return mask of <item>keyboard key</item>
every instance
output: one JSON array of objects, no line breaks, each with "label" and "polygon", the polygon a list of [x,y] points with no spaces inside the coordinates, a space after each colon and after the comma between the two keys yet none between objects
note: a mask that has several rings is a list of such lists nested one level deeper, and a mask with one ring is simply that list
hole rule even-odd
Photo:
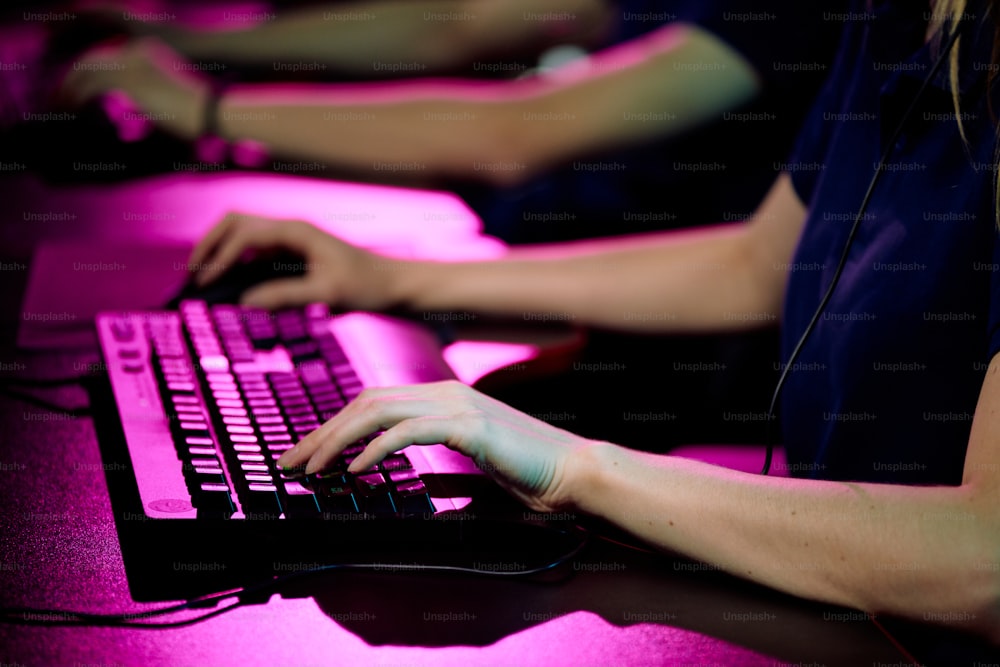
[{"label": "keyboard key", "polygon": [[339,398],[324,400],[316,400],[316,409],[321,412],[326,411],[333,411],[338,412],[346,406],[346,402],[338,397]]},{"label": "keyboard key", "polygon": [[278,494],[278,489],[274,484],[266,483],[249,483],[245,493],[238,495],[243,510],[248,519],[255,520],[275,520],[282,512],[281,504]]},{"label": "keyboard key", "polygon": [[286,497],[284,504],[285,516],[292,518],[309,518],[319,516],[321,510],[319,501],[312,491],[296,481],[285,481],[284,486]]},{"label": "keyboard key", "polygon": [[207,424],[203,421],[181,421],[180,424],[181,428],[187,430],[198,431],[198,430],[207,432]]},{"label": "keyboard key", "polygon": [[310,411],[303,413],[289,416],[288,422],[292,424],[303,423],[316,422],[315,414]]},{"label": "keyboard key", "polygon": [[284,424],[284,419],[279,415],[263,415],[256,418],[257,423],[262,424]]},{"label": "keyboard key", "polygon": [[324,514],[328,518],[335,518],[339,515],[355,515],[359,513],[360,509],[352,491],[350,487],[324,484],[316,488],[314,495]]},{"label": "keyboard key", "polygon": [[303,384],[308,385],[329,384],[329,373],[326,366],[323,362],[317,360],[304,363],[300,366],[299,371]]},{"label": "keyboard key", "polygon": [[111,332],[114,339],[121,343],[134,341],[136,331],[133,323],[127,319],[116,319],[111,324]]},{"label": "keyboard key", "polygon": [[203,483],[192,495],[192,504],[196,509],[198,518],[221,518],[226,519],[232,516],[236,509],[231,497],[230,490],[226,484],[210,483]]},{"label": "keyboard key", "polygon": [[415,470],[409,469],[411,470],[398,470],[386,473],[386,475],[391,482],[398,483],[417,479],[418,475]]},{"label": "keyboard key", "polygon": [[418,515],[435,512],[436,510],[423,482],[419,480],[415,480],[398,485],[396,489],[397,493],[397,504],[399,512],[405,516]]},{"label": "keyboard key", "polygon": [[181,382],[175,381],[173,382],[168,382],[167,387],[169,390],[179,392],[183,391],[192,392],[195,390],[195,384],[191,382]]},{"label": "keyboard key", "polygon": [[229,367],[229,361],[225,356],[219,355],[204,355],[199,358],[200,365],[206,372],[221,371],[228,371]]},{"label": "keyboard key", "polygon": [[405,456],[399,455],[392,455],[385,458],[379,465],[379,469],[386,472],[405,470],[411,470],[413,467],[409,460]]}]

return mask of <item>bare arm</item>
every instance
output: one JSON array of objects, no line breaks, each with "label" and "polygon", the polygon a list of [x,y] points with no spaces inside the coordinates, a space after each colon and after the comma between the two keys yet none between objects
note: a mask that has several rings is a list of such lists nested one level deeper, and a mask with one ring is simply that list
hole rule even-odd
[{"label": "bare arm", "polygon": [[1000,358],[992,359],[973,422],[963,481],[959,487],[925,487],[770,478],[742,473],[679,458],[654,456],[606,444],[579,449],[576,460],[569,465],[564,490],[581,510],[596,514],[655,544],[713,564],[729,572],[799,596],[911,619],[962,626],[1000,642],[1000,421],[996,407],[1000,402]]},{"label": "bare arm", "polygon": [[520,181],[555,163],[590,151],[672,136],[746,102],[760,88],[754,69],[734,49],[695,26],[674,24],[614,49],[607,50],[556,77],[534,78],[510,82],[483,82],[418,80],[386,85],[278,87],[266,85],[239,86],[229,90],[220,103],[218,125],[225,138],[259,140],[279,155],[327,162],[383,181],[386,175],[408,174],[422,181],[430,177],[447,176],[506,183]]},{"label": "bare arm", "polygon": [[605,31],[612,9],[602,0],[363,0],[322,6],[315,6],[278,13],[268,20],[224,30],[200,30],[175,26],[158,29],[153,32],[190,59],[265,65],[276,63],[322,63],[343,71],[365,76],[384,76],[392,73],[376,67],[374,63],[420,63],[425,73],[466,66],[479,59],[536,55],[552,43],[569,43],[587,46],[595,44]]},{"label": "bare arm", "polygon": [[781,175],[750,222],[704,229],[511,250],[505,258],[491,262],[457,263],[409,263],[394,285],[400,302],[422,310],[472,310],[519,316],[526,313],[557,313],[573,321],[626,330],[673,332],[737,329],[777,324],[790,260],[806,213],[787,175]]},{"label": "bare arm", "polygon": [[548,314],[554,318],[624,330],[673,332],[740,329],[777,323],[788,273],[787,268],[806,213],[787,175],[780,176],[751,222],[708,229],[514,249],[498,260],[459,262],[414,261],[390,258],[351,246],[302,221],[278,221],[240,214],[229,215],[199,242],[189,261],[202,283],[213,280],[247,252],[283,247],[303,255],[311,269],[305,278],[271,281],[248,292],[243,298],[262,308],[278,308],[319,300],[350,308],[376,310],[399,306],[420,310],[468,310],[531,319],[532,314]]}]

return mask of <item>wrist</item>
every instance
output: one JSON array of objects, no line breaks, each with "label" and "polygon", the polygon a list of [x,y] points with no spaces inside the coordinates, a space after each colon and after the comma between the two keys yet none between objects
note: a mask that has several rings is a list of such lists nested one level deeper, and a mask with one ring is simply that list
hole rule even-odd
[{"label": "wrist", "polygon": [[432,304],[427,304],[423,295],[428,293],[428,286],[432,284],[436,263],[427,261],[383,258],[384,273],[383,292],[390,307],[394,307],[410,309],[431,308]]},{"label": "wrist", "polygon": [[583,445],[574,449],[567,458],[564,470],[564,488],[563,495],[568,508],[597,516],[602,516],[603,498],[611,487],[611,477],[618,469],[623,448],[610,442],[586,440]]}]

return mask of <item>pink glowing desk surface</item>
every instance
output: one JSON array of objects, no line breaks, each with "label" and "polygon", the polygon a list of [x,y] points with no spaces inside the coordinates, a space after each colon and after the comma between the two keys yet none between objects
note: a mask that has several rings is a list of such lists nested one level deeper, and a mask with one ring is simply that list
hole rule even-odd
[{"label": "pink glowing desk surface", "polygon": [[[479,220],[460,199],[449,193],[260,174],[174,174],[113,185],[78,187],[45,192],[36,183],[19,194],[30,202],[21,215],[28,236],[43,233],[34,250],[18,336],[20,348],[50,349],[92,345],[94,338],[89,324],[98,310],[156,309],[186,280],[186,260],[194,242],[230,210],[277,218],[306,220],[350,242],[396,257],[448,260],[497,257],[505,251],[501,242],[481,234]],[[497,368],[538,357],[541,344],[506,334],[506,340],[457,340],[443,352],[459,378],[471,384]],[[554,341],[557,348],[573,342],[572,337]]]}]

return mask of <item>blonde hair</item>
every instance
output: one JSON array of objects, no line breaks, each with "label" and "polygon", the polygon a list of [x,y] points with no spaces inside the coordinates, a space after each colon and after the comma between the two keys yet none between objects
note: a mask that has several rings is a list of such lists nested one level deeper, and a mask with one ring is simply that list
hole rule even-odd
[{"label": "blonde hair", "polygon": [[[932,7],[930,29],[939,43],[946,30],[950,36],[959,28],[960,20],[966,9],[967,0],[932,0]],[[960,134],[967,148],[968,140],[960,111],[959,82],[959,50],[961,46],[961,37],[958,37],[954,47],[949,55],[949,76],[951,87],[951,95]],[[1000,228],[1000,167],[998,167],[996,180],[994,186],[994,206],[996,223]],[[995,24],[993,50],[991,55],[994,65],[998,59],[998,46],[1000,35],[1000,24]],[[989,92],[996,74],[996,68],[991,68],[987,81],[987,100],[990,100]],[[994,164],[1000,164],[1000,144],[995,148]],[[988,8],[993,9],[993,1]],[[992,106],[989,105],[992,117]]]},{"label": "blonde hair", "polygon": [[[947,31],[951,35],[957,30],[960,24],[960,18],[965,11],[967,4],[967,0],[932,0],[932,8],[929,32],[933,33],[938,41],[943,41],[939,38]],[[961,45],[961,37],[959,37],[949,55],[949,75],[951,86],[952,99],[960,134],[964,142],[968,143],[960,110],[959,87],[958,83],[959,73],[959,52]]]}]

